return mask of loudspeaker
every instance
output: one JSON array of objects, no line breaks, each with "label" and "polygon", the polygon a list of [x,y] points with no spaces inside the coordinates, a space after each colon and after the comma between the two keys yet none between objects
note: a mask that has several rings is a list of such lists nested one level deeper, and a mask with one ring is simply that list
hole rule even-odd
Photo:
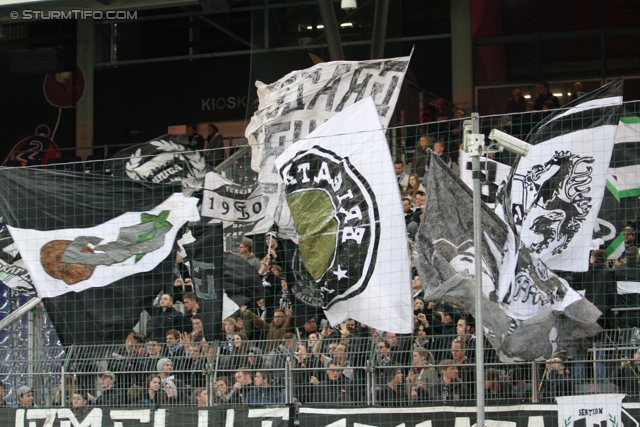
[{"label": "loudspeaker", "polygon": [[233,0],[199,0],[200,5],[205,13],[216,13],[227,12],[231,10],[232,6]]}]

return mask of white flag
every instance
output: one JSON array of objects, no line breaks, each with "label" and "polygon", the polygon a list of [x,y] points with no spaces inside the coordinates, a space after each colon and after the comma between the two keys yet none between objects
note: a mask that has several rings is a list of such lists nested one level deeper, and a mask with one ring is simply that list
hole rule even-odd
[{"label": "white flag", "polygon": [[399,190],[387,141],[381,126],[373,99],[367,98],[346,109],[307,137],[295,143],[276,159],[275,164],[283,180],[287,204],[291,210],[299,240],[298,261],[294,260],[298,277],[293,292],[300,301],[323,307],[330,324],[335,325],[351,318],[377,329],[399,333],[411,333],[413,329],[412,295],[410,285],[410,260]]},{"label": "white flag", "polygon": [[386,128],[392,116],[409,62],[410,56],[390,59],[366,61],[338,61],[318,64],[308,69],[293,71],[276,82],[267,85],[259,81],[256,84],[260,101],[259,106],[244,134],[252,146],[252,169],[259,173],[259,179],[264,191],[267,227],[271,226],[274,220],[278,224],[280,232],[295,240],[295,231],[287,205],[283,203],[282,183],[274,166],[274,159],[296,141],[312,132],[330,118],[364,98],[369,97],[374,101],[379,120]]}]

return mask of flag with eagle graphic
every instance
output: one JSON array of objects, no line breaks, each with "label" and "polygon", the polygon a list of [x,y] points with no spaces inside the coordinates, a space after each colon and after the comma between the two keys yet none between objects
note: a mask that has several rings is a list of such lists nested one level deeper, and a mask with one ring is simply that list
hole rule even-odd
[{"label": "flag with eagle graphic", "polygon": [[306,137],[293,144],[276,159],[275,164],[283,181],[286,202],[291,212],[299,242],[298,249],[294,259],[296,282],[292,290],[298,301],[323,309],[330,323],[336,325],[350,317],[376,329],[400,333],[411,333],[413,329],[413,317],[410,281],[410,262],[405,223],[400,201],[400,194],[387,141],[373,99],[366,98],[341,112]]},{"label": "flag with eagle graphic", "polygon": [[[614,145],[622,101],[622,79],[612,82],[576,100],[549,116],[534,128],[527,140],[533,147],[526,156],[520,157],[513,167],[505,187],[498,192],[496,211],[511,227],[517,238],[517,249],[524,247],[553,270],[570,271],[587,271],[594,229],[604,194],[608,168]],[[516,251],[511,259],[516,262]]]},{"label": "flag with eagle graphic", "polygon": [[63,344],[76,344],[119,341],[137,323],[141,311],[152,304],[153,299],[165,284],[173,281],[173,260],[171,255],[177,233],[187,221],[199,221],[197,199],[183,196],[180,183],[166,185],[87,174],[79,174],[27,168],[1,168],[0,209],[38,294],[41,298]]}]

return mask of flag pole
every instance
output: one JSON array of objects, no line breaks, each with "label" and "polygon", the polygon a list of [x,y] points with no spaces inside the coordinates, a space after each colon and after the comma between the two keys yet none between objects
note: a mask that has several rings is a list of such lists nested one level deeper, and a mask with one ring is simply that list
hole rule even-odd
[{"label": "flag pole", "polygon": [[480,134],[478,113],[471,113],[471,129],[465,126],[464,149],[469,155],[472,161],[473,193],[473,215],[474,227],[475,269],[476,294],[475,303],[476,363],[476,387],[477,427],[485,427],[484,390],[484,340],[482,306],[482,230],[481,217],[482,213],[481,190],[481,176],[480,157],[484,151],[484,135]]}]

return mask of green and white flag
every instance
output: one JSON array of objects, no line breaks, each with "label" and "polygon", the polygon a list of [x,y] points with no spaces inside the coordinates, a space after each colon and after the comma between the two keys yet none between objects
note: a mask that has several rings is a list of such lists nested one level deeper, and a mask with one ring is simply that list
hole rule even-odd
[{"label": "green and white flag", "polygon": [[610,259],[616,259],[623,255],[625,247],[622,231],[629,221],[638,218],[640,211],[640,117],[636,116],[622,117],[618,124],[614,148],[607,175],[606,188],[602,205],[594,232],[594,236],[603,240]]}]

